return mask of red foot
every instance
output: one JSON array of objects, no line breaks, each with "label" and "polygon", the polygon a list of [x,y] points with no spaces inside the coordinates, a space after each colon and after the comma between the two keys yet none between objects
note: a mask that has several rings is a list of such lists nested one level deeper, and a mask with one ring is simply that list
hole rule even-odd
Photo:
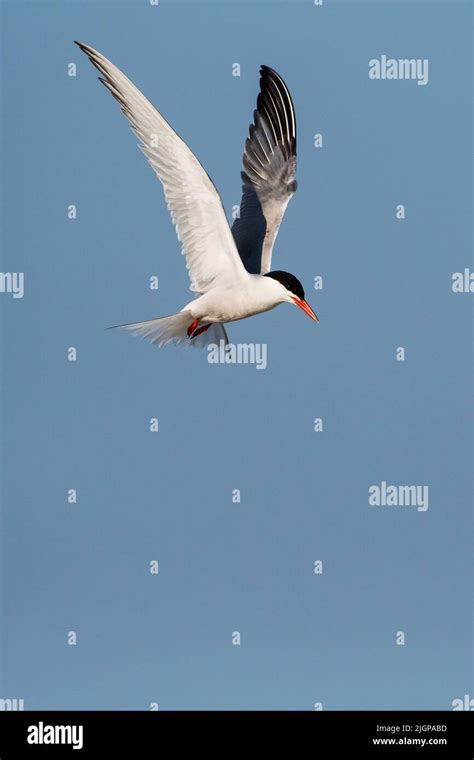
[{"label": "red foot", "polygon": [[211,325],[212,324],[207,324],[205,325],[200,327],[192,336],[192,338],[196,337],[204,332],[208,330]]},{"label": "red foot", "polygon": [[187,329],[187,334],[190,339],[192,336],[192,334],[197,327],[199,323],[199,319],[195,319]]},{"label": "red foot", "polygon": [[197,329],[196,328],[200,320],[195,320],[190,326],[187,331],[189,339],[193,339],[204,332],[210,328],[211,323],[203,325]]}]

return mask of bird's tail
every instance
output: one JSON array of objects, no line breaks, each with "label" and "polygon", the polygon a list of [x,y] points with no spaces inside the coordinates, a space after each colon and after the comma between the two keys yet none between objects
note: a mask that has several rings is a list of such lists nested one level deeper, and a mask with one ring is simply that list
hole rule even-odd
[{"label": "bird's tail", "polygon": [[227,346],[228,340],[224,325],[217,323],[212,324],[209,328],[193,338],[188,337],[188,327],[194,322],[190,310],[184,310],[174,315],[141,322],[119,325],[115,328],[129,331],[133,334],[140,336],[161,347],[170,343],[181,345],[203,348],[210,344],[215,343],[219,345],[222,339]]}]

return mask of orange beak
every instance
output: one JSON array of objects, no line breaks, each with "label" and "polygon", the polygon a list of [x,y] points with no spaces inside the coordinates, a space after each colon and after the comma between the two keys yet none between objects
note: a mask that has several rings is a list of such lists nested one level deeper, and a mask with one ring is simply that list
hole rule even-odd
[{"label": "orange beak", "polygon": [[301,300],[293,296],[294,303],[300,308],[312,319],[319,323],[319,319],[311,307],[306,300]]}]

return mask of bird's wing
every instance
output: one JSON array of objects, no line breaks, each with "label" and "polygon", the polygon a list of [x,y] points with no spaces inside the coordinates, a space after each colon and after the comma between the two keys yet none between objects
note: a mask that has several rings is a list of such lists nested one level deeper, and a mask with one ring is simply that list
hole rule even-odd
[{"label": "bird's wing", "polygon": [[243,193],[240,208],[240,217],[235,220],[232,231],[241,258],[247,270],[254,274],[270,272],[273,246],[284,214],[289,201],[296,189],[296,122],[293,104],[288,88],[277,72],[267,66],[262,66],[257,108],[254,112],[254,122],[250,126],[243,157]]},{"label": "bird's wing", "polygon": [[118,101],[134,132],[140,140],[140,147],[163,185],[166,201],[182,247],[191,281],[191,290],[202,293],[217,285],[247,277],[230,230],[219,195],[211,180],[193,153],[154,107],[121,71],[101,54],[88,46],[77,42],[79,47],[102,74],[101,81]]}]

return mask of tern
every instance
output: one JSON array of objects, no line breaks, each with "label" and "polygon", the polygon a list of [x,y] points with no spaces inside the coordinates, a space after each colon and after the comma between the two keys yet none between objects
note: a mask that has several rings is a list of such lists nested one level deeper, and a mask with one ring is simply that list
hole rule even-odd
[{"label": "tern", "polygon": [[280,75],[267,65],[260,68],[260,91],[244,148],[240,213],[230,229],[221,199],[212,181],[196,157],[170,125],[135,85],[112,63],[99,52],[84,44],[75,42],[101,74],[99,79],[117,100],[133,131],[140,141],[139,145],[163,186],[166,201],[184,254],[195,298],[174,315],[118,326],[162,346],[169,343],[195,345],[201,348],[211,343],[229,344],[224,324],[268,311],[283,303],[294,304],[313,320],[320,321],[305,298],[303,286],[295,276],[285,271],[270,271],[274,243],[289,201],[296,190],[296,121],[293,103],[288,88]]}]

